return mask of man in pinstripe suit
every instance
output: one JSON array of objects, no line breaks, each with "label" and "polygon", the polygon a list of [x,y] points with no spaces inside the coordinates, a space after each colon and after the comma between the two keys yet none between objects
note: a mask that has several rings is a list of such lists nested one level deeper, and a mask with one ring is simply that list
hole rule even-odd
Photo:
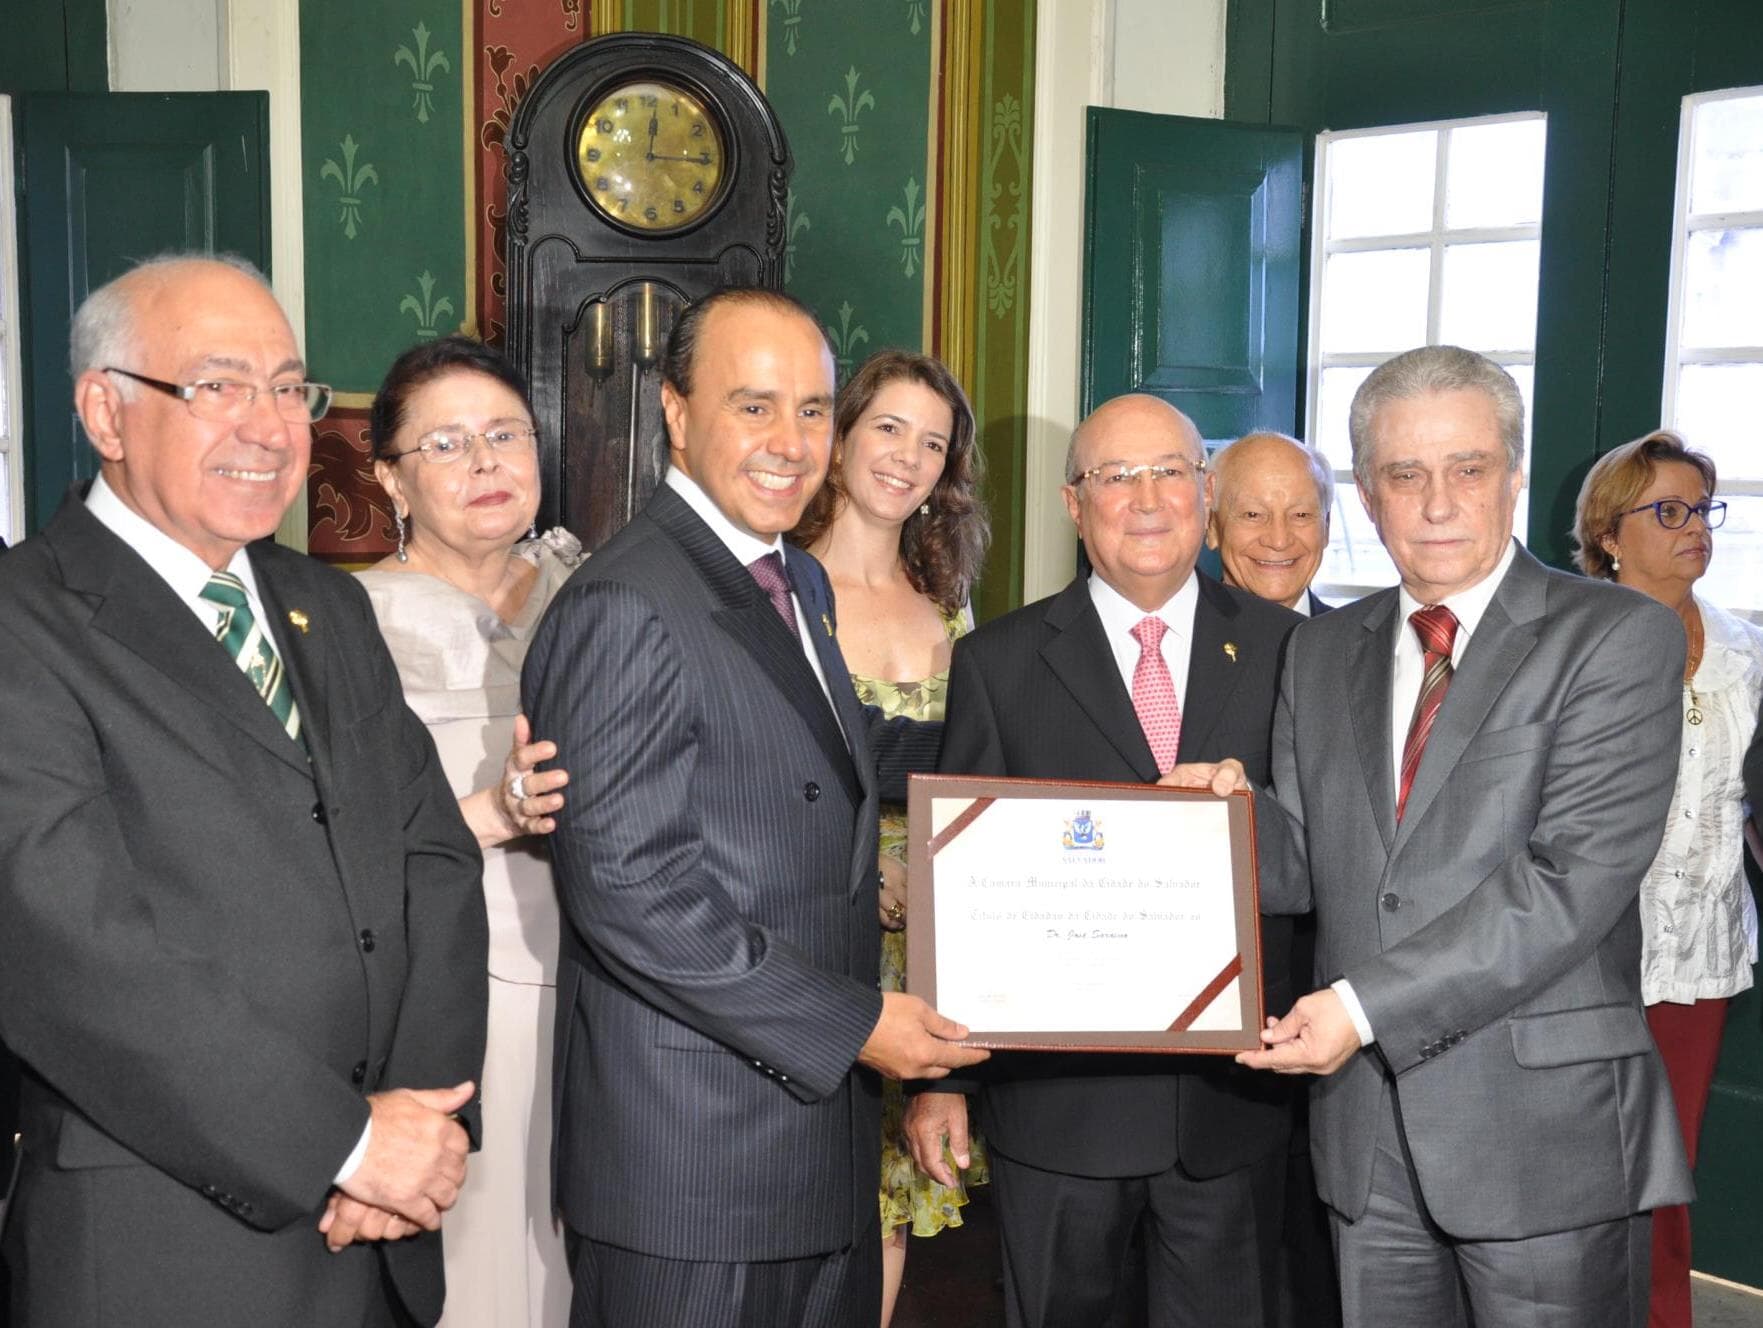
[{"label": "man in pinstripe suit", "polygon": [[817,562],[782,543],[829,465],[833,359],[818,325],[801,305],[769,290],[720,291],[680,316],[662,369],[672,468],[648,507],[580,570],[552,604],[529,652],[523,690],[531,721],[555,740],[573,788],[552,843],[566,926],[559,972],[555,1160],[558,1201],[572,1239],[573,1327],[873,1325],[879,1320],[878,1075],[937,1077],[986,1055],[953,1042],[967,1033],[912,996],[878,992],[877,802],[900,794],[906,770],[934,765],[938,729],[882,720],[857,702],[835,639],[831,592]]}]

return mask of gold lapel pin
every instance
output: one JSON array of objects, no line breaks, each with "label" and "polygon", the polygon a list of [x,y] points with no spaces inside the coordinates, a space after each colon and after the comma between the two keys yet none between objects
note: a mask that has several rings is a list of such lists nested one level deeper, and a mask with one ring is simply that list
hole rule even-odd
[{"label": "gold lapel pin", "polygon": [[1222,650],[1234,665],[1237,659],[1237,647],[1235,643],[1226,641],[1223,645]]},{"label": "gold lapel pin", "polygon": [[310,621],[307,614],[303,610],[295,609],[289,611],[287,615],[288,620],[303,636],[309,632]]},{"label": "gold lapel pin", "polygon": [[833,627],[827,614],[824,611],[820,616],[820,620],[827,636],[831,638],[834,634]]}]

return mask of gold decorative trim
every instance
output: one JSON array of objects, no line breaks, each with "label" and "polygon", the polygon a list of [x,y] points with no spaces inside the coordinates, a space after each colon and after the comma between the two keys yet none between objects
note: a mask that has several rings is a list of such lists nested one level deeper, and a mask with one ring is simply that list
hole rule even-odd
[{"label": "gold decorative trim", "polygon": [[478,256],[477,139],[478,115],[475,13],[477,0],[462,0],[462,43],[461,76],[464,191],[464,242],[465,250],[463,315],[459,330],[470,337],[479,337],[476,268]]},{"label": "gold decorative trim", "polygon": [[760,0],[725,0],[721,46],[724,53],[757,82],[761,71]]},{"label": "gold decorative trim", "polygon": [[330,406],[345,409],[358,409],[365,410],[371,407],[375,394],[366,392],[335,392]]},{"label": "gold decorative trim", "polygon": [[981,154],[980,139],[983,124],[984,50],[986,5],[958,0],[943,5],[940,51],[942,97],[933,123],[932,142],[943,144],[938,166],[938,212],[935,234],[940,260],[925,271],[935,271],[937,311],[932,349],[971,392],[977,374],[977,254],[980,217]]},{"label": "gold decorative trim", "polygon": [[589,20],[590,24],[590,33],[595,36],[624,29],[626,5],[623,0],[590,0]]}]

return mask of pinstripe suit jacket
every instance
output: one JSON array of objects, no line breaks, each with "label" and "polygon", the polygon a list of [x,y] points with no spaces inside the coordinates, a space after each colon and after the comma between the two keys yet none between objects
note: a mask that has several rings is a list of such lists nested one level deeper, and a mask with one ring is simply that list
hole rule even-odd
[{"label": "pinstripe suit jacket", "polygon": [[874,1224],[878,1177],[879,1081],[853,1062],[879,1017],[876,863],[879,794],[901,797],[905,769],[933,766],[940,727],[887,723],[858,704],[834,636],[830,589],[817,562],[792,547],[785,557],[837,709],[836,718],[800,647],[744,567],[672,489],[662,484],[647,508],[574,575],[550,606],[526,660],[522,693],[535,729],[557,742],[572,788],[552,841],[565,924],[559,972],[554,1156],[558,1203],[571,1228],[591,1238],[666,1258],[743,1262],[810,1256],[845,1247]]}]

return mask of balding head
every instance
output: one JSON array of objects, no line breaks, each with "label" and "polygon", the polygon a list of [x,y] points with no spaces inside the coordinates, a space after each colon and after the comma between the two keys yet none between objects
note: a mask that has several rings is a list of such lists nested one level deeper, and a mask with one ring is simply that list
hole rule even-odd
[{"label": "balding head", "polygon": [[[305,481],[312,430],[303,392],[279,404],[270,387],[303,383],[306,373],[287,320],[261,276],[246,264],[202,257],[176,256],[143,264],[93,293],[76,314],[69,357],[78,369],[74,405],[101,461],[105,480],[127,506],[216,569],[224,566],[241,546],[271,534]],[[199,389],[204,383],[245,385],[255,394]],[[180,389],[194,389],[198,395],[187,401]]]},{"label": "balding head", "polygon": [[1191,419],[1164,401],[1143,393],[1108,400],[1085,419],[1074,433],[1068,453],[1064,499],[1096,573],[1111,587],[1147,613],[1159,608],[1184,585],[1191,573],[1204,534],[1206,505],[1203,442]]}]

